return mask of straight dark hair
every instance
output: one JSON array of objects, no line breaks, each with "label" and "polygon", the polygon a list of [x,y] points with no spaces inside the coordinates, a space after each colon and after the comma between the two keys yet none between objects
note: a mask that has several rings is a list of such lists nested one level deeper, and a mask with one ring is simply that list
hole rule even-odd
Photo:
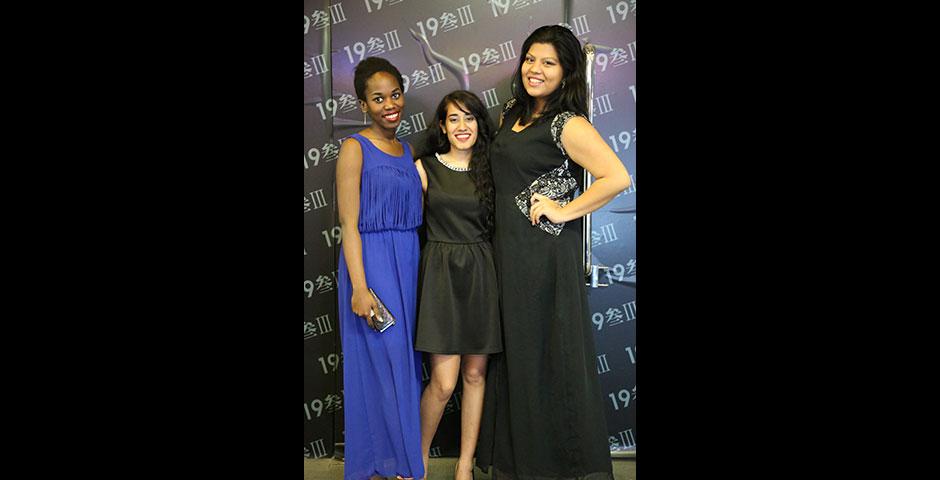
[{"label": "straight dark hair", "polygon": [[525,89],[521,72],[527,54],[534,43],[551,44],[557,52],[563,72],[562,84],[546,98],[545,105],[538,122],[553,118],[557,114],[566,111],[572,111],[587,118],[587,89],[585,73],[586,60],[579,40],[569,29],[558,25],[548,25],[537,28],[526,40],[523,45],[519,63],[514,75],[512,88],[517,102],[516,108],[522,108],[520,123],[524,125],[530,123],[535,112],[535,101]]}]

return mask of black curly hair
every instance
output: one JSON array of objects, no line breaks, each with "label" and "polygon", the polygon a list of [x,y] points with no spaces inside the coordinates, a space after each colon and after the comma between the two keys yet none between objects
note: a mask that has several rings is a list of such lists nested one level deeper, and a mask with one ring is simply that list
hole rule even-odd
[{"label": "black curly hair", "polygon": [[477,138],[472,150],[469,174],[474,184],[477,195],[483,207],[483,221],[486,237],[491,238],[494,227],[494,210],[495,194],[489,158],[489,147],[493,137],[493,129],[483,102],[473,93],[465,90],[457,90],[446,95],[440,102],[434,115],[434,128],[430,128],[423,151],[423,155],[443,154],[450,151],[451,145],[446,133],[442,132],[440,126],[446,122],[448,105],[452,104],[462,111],[475,117],[477,126]]}]

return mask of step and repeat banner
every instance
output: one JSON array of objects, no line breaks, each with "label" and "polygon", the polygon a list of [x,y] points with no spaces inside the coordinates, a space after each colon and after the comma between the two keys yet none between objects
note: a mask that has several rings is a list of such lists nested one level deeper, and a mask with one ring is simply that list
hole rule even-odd
[{"label": "step and repeat banner", "polygon": [[[535,29],[546,24],[565,24],[582,42],[596,44],[593,124],[631,173],[634,184],[593,216],[591,238],[595,262],[610,268],[599,276],[599,288],[589,288],[592,324],[596,328],[597,368],[605,400],[611,451],[635,451],[636,447],[636,108],[636,1],[489,0],[336,0],[332,1],[304,1],[304,455],[315,458],[333,455],[334,445],[343,443],[342,354],[338,339],[336,272],[342,233],[337,221],[334,189],[335,163],[341,139],[366,127],[353,87],[353,71],[358,62],[369,55],[386,58],[400,70],[404,80],[406,107],[397,136],[417,149],[422,146],[439,99],[456,88],[475,92],[488,108],[495,126],[502,106],[512,96],[510,79],[520,59],[522,42]],[[432,456],[457,456],[459,449],[460,383],[447,406],[432,447]],[[424,362],[424,381],[428,382],[428,365]]]}]

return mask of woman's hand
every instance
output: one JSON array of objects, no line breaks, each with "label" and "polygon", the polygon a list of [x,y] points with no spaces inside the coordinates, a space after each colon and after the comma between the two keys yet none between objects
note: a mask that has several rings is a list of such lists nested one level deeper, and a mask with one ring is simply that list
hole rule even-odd
[{"label": "woman's hand", "polygon": [[351,306],[354,313],[359,316],[364,318],[368,324],[370,328],[374,328],[372,320],[372,313],[377,310],[377,306],[374,301],[370,293],[368,288],[358,289],[354,288],[351,300]]},{"label": "woman's hand", "polygon": [[553,223],[561,223],[565,221],[562,211],[562,207],[545,195],[534,193],[530,199],[530,212],[529,216],[533,226],[536,225],[542,215]]}]

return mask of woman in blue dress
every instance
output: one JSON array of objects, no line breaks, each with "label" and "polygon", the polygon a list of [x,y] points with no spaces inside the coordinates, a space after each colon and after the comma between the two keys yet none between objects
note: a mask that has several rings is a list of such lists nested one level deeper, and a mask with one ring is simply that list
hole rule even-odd
[{"label": "woman in blue dress", "polygon": [[[399,141],[395,135],[403,114],[404,96],[401,73],[385,59],[370,57],[359,63],[355,71],[354,83],[361,110],[372,118],[371,126],[345,139],[340,149],[336,173],[339,218],[343,233],[339,270],[339,313],[343,360],[345,439],[344,480],[362,480],[376,477],[423,478],[419,408],[422,383],[420,355],[414,348],[418,269],[420,255],[417,229],[422,223],[422,185],[414,164],[410,146]],[[395,318],[396,323],[382,333],[373,329],[372,313],[380,311],[369,290],[374,292]]]}]

